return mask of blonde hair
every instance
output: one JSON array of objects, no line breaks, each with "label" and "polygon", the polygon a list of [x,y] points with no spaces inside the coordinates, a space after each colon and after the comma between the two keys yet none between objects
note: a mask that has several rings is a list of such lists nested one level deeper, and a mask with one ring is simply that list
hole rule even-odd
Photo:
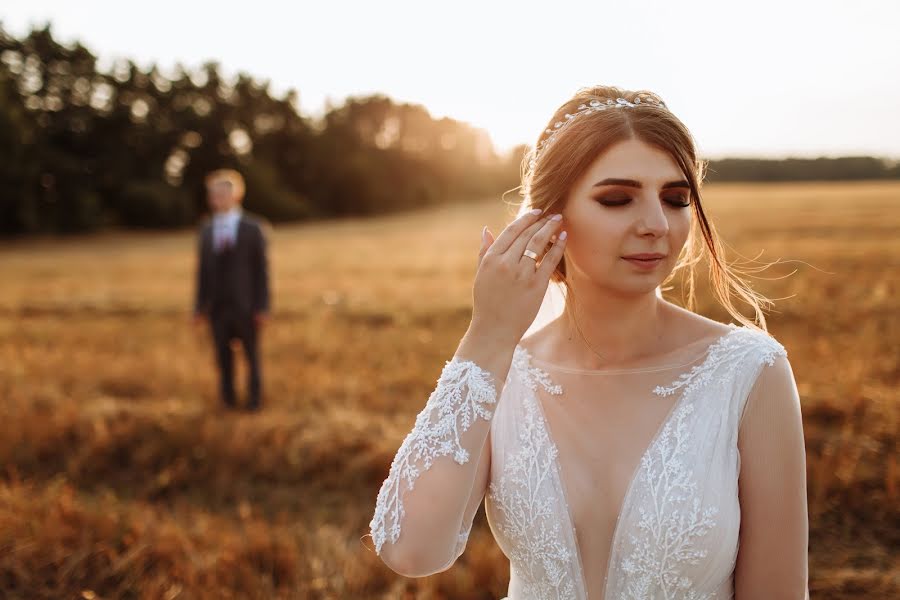
[{"label": "blonde hair", "polygon": [[[582,89],[558,108],[532,148],[524,156],[521,168],[523,202],[547,212],[561,212],[572,186],[598,156],[614,144],[631,139],[637,139],[666,151],[680,168],[689,184],[692,208],[695,218],[691,220],[690,233],[673,270],[661,285],[669,283],[682,268],[687,268],[687,310],[693,310],[696,304],[694,267],[706,253],[710,267],[709,274],[713,293],[720,304],[737,320],[746,325],[767,331],[764,310],[772,305],[772,301],[755,291],[741,276],[746,271],[756,271],[762,268],[742,269],[725,263],[723,249],[715,228],[708,221],[702,207],[700,189],[709,161],[698,159],[695,143],[687,127],[667,109],[644,100],[663,102],[659,96],[649,91],[630,91],[610,86],[597,86]],[[633,103],[639,98],[643,101],[638,107],[607,110],[581,115],[555,134],[553,142],[536,151],[555,123],[564,120],[567,113],[575,113],[578,106],[596,99],[604,102],[621,98]],[[565,285],[567,299],[573,292],[566,278],[566,265],[564,256],[550,279]],[[747,319],[734,305],[733,296],[739,297],[754,309],[755,319]],[[570,302],[566,300],[566,309],[570,310]]]},{"label": "blonde hair", "polygon": [[233,169],[217,169],[206,175],[204,182],[207,189],[216,183],[225,182],[230,184],[233,192],[239,202],[243,199],[245,192],[245,183],[241,174],[237,171]]}]

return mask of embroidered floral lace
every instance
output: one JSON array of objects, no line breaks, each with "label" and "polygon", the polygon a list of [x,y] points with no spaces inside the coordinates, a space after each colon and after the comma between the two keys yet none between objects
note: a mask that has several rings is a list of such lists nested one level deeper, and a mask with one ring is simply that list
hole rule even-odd
[{"label": "embroidered floral lace", "polygon": [[[463,551],[474,515],[482,499],[493,535],[510,562],[509,600],[576,599],[707,599],[773,597],[807,599],[807,522],[804,448],[799,398],[785,348],[770,336],[753,329],[731,325],[725,334],[681,348],[657,364],[631,369],[586,371],[535,360],[523,341],[515,350],[509,374],[498,399],[490,374],[469,361],[449,361],[416,424],[399,449],[377,499],[371,530],[378,552],[387,543],[415,542],[416,548],[438,546],[418,571],[428,573],[448,568]],[[458,469],[479,460],[479,473],[471,490],[449,488],[445,476],[428,479],[428,487],[414,485],[418,477],[432,468]],[[439,533],[429,524],[427,499],[464,494],[463,510]],[[466,446],[465,433],[478,418],[491,422],[485,447]],[[405,528],[411,499],[420,494],[414,529]]]}]

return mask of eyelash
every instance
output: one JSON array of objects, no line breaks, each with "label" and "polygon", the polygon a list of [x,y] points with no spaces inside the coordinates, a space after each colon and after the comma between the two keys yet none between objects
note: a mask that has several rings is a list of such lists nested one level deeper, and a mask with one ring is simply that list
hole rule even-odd
[{"label": "eyelash", "polygon": [[[605,206],[610,207],[616,207],[623,206],[629,203],[631,201],[630,197],[623,200],[625,201],[619,201],[611,202],[607,200],[603,199],[598,199],[598,202]],[[680,198],[681,202],[673,202],[666,200],[667,203],[674,207],[679,208],[688,208],[690,205],[690,201],[684,201],[682,196]]]}]

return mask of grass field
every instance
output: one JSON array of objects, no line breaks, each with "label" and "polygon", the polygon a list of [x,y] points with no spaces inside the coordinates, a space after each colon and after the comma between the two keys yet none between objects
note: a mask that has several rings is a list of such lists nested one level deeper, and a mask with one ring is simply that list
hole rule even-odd
[{"label": "grass field", "polygon": [[[270,238],[274,316],[262,338],[265,404],[262,414],[228,414],[218,410],[212,349],[207,331],[189,323],[195,261],[195,232],[106,234],[83,238],[0,243],[0,390],[4,421],[0,447],[0,594],[10,599],[105,598],[435,598],[498,599],[505,594],[509,570],[480,513],[466,552],[448,572],[420,580],[403,579],[382,565],[364,539],[377,491],[399,444],[469,323],[471,287],[482,224],[499,233],[511,210],[498,202],[455,206],[378,219],[275,227]],[[900,299],[900,183],[708,185],[704,205],[735,256],[791,261],[772,268],[753,287],[778,300],[768,328],[787,348],[802,397],[807,453],[810,518],[810,588],[813,599],[900,597],[900,472],[897,441],[900,424]],[[728,322],[702,286],[698,312]],[[238,381],[243,392],[244,367],[238,360]]]}]

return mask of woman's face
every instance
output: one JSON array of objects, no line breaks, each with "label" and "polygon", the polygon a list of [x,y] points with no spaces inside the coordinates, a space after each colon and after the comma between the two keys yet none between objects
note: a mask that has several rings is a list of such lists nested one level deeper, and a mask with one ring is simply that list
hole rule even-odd
[{"label": "woman's face", "polygon": [[[563,227],[569,237],[566,252],[568,277],[627,293],[653,292],[671,272],[688,237],[691,222],[690,191],[686,178],[668,153],[635,139],[617,143],[596,159],[572,188],[563,211]],[[645,253],[664,255],[654,262],[625,258]]]}]

